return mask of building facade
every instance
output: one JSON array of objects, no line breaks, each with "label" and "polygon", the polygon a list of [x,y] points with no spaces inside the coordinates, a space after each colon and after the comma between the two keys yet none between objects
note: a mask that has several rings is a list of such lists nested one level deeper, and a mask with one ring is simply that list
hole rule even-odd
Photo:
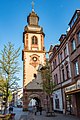
[{"label": "building facade", "polygon": [[62,99],[61,95],[62,97],[61,91],[62,93],[61,88],[60,75],[59,61],[58,56],[58,52],[57,52],[59,45],[55,45],[52,49],[52,52],[49,57],[49,60],[51,64],[51,70],[52,76],[52,80],[55,84],[56,86],[55,90],[52,95],[53,99],[53,109],[56,111],[62,111],[63,107],[62,106]]},{"label": "building facade", "polygon": [[23,109],[27,109],[28,105],[30,100],[35,98],[35,99],[39,101],[39,98],[42,104],[44,102],[41,100],[43,97],[42,87],[40,86],[41,80],[40,74],[38,73],[38,69],[40,64],[44,65],[45,63],[45,56],[44,39],[45,35],[43,31],[43,28],[39,26],[39,19],[38,15],[34,12],[34,9],[32,9],[32,11],[27,18],[28,25],[25,26],[23,34],[23,38],[24,48],[22,52],[23,66]]},{"label": "building facade", "polygon": [[[59,40],[60,42],[60,46],[59,44],[56,50],[56,45],[54,46],[50,52],[49,59],[49,60],[51,64],[51,70],[53,82],[57,83],[53,93],[54,109],[55,110],[61,111],[66,114],[73,114],[79,116],[80,116],[80,10],[76,10],[69,24],[69,28],[66,34],[62,34]],[[53,68],[54,66],[54,70]]]},{"label": "building facade", "polygon": [[55,45],[52,50],[52,54],[50,56],[52,57],[49,57],[49,60],[51,64],[52,68],[51,70],[52,76],[53,81],[56,85],[55,89],[53,93],[53,97],[54,109],[56,111],[65,112],[66,106],[65,101],[66,103],[66,97],[64,91],[65,93],[65,86],[67,86],[71,81],[71,76],[70,63],[69,54],[68,47],[68,43],[66,39],[66,35],[62,34],[59,40],[60,41],[60,45]]},{"label": "building facade", "polygon": [[18,88],[17,91],[16,89],[14,93],[13,91],[13,95],[12,93],[13,97],[12,102],[13,106],[18,107],[22,107],[23,105],[23,100],[22,102],[23,94],[23,88]]},{"label": "building facade", "polygon": [[70,59],[71,71],[71,76],[72,80],[69,86],[65,88],[65,91],[68,98],[69,96],[70,102],[71,114],[76,114],[74,115],[80,116],[80,10],[76,10],[69,24],[70,28],[69,32],[68,32],[67,36],[69,48]]}]

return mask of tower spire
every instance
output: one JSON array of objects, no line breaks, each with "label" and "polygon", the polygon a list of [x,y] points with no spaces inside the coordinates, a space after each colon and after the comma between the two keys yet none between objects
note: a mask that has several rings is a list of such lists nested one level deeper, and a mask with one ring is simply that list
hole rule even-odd
[{"label": "tower spire", "polygon": [[34,1],[32,1],[32,10],[34,13]]}]

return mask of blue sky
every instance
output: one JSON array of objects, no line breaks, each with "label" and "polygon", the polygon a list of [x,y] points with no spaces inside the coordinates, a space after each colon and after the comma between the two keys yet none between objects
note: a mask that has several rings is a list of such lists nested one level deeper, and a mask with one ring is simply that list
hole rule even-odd
[{"label": "blue sky", "polygon": [[[39,25],[42,26],[45,34],[45,46],[47,51],[48,51],[51,44],[53,44],[54,45],[59,43],[59,39],[61,34],[66,33],[67,27],[68,29],[68,24],[75,11],[75,10],[80,8],[80,0],[34,0],[35,6],[34,4],[34,9],[37,14],[38,15],[40,19],[39,21]],[[23,36],[24,26],[27,25],[27,17],[32,10],[32,8],[31,4],[32,0],[0,0],[0,50],[3,49],[4,44],[6,44],[10,41],[11,43],[15,45],[16,48],[21,47],[21,54],[19,58],[19,61],[21,66],[21,70],[20,75],[21,80],[19,83],[21,87],[22,85],[23,74],[22,63],[22,58],[23,40]]]}]

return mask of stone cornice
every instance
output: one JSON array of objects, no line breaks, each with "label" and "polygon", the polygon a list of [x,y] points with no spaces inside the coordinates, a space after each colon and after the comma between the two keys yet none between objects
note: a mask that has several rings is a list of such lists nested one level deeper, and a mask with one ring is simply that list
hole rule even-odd
[{"label": "stone cornice", "polygon": [[45,35],[43,31],[33,31],[27,30],[22,33],[24,34],[29,33],[38,34],[42,34],[45,38]]},{"label": "stone cornice", "polygon": [[36,51],[30,50],[28,50],[24,49],[23,52],[27,52],[36,53],[34,52],[39,53],[46,53],[46,51],[38,51],[34,50]]},{"label": "stone cornice", "polygon": [[38,92],[43,92],[43,89],[27,89],[26,87],[26,92],[33,92],[31,91],[35,92],[33,91]]}]

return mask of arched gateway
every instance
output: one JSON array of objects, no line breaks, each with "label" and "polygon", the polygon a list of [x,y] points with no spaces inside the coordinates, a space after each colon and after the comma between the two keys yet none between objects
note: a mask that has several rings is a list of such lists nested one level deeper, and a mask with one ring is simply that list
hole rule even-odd
[{"label": "arched gateway", "polygon": [[44,107],[45,103],[45,101],[44,103],[45,98],[42,87],[42,82],[40,72],[39,74],[38,70],[40,66],[40,65],[44,65],[45,63],[45,56],[44,41],[44,37],[45,35],[43,31],[43,28],[38,25],[39,19],[39,18],[35,12],[34,13],[34,9],[32,9],[32,11],[27,18],[28,25],[25,26],[23,34],[23,38],[24,48],[22,52],[23,68],[23,110],[26,110],[28,107],[29,101],[32,99],[34,99],[39,102],[37,103],[40,104]]}]

